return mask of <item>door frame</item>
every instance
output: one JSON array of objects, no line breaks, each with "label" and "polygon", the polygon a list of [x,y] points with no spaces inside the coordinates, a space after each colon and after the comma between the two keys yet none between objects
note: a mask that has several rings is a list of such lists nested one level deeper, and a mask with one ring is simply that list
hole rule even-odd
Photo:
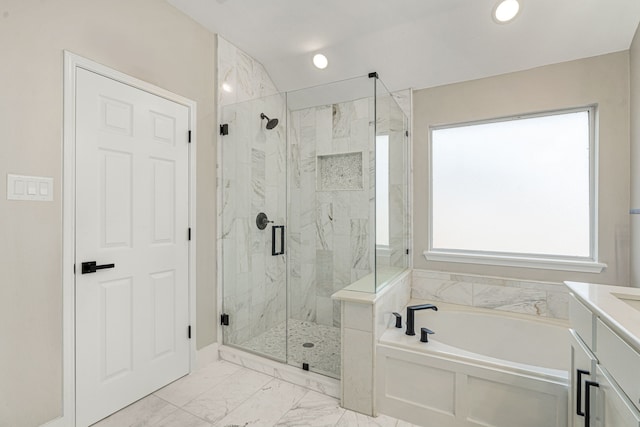
[{"label": "door frame", "polygon": [[191,142],[189,146],[189,226],[191,230],[191,239],[188,252],[188,287],[189,297],[188,301],[189,319],[191,325],[190,358],[189,373],[196,367],[196,302],[195,298],[196,266],[196,168],[196,102],[171,92],[65,50],[64,55],[63,114],[63,185],[62,189],[63,221],[63,254],[62,258],[63,288],[63,328],[62,417],[55,420],[47,426],[75,426],[76,397],[75,382],[76,377],[75,366],[75,275],[74,271],[75,255],[75,189],[76,141],[75,134],[76,120],[76,72],[79,67],[105,77],[185,106],[189,109],[189,127],[191,131]]}]

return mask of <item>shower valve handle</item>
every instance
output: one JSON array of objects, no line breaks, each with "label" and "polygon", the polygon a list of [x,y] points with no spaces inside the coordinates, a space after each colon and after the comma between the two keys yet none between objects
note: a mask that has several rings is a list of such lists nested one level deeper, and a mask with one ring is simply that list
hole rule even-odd
[{"label": "shower valve handle", "polygon": [[261,212],[257,215],[256,220],[256,225],[258,229],[263,230],[267,227],[268,223],[273,223],[273,221],[268,220],[268,218],[266,214],[262,212]]}]

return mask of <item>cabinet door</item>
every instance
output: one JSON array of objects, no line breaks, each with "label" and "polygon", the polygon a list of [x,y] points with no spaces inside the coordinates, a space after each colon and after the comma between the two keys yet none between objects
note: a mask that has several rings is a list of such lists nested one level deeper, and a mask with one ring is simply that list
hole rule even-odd
[{"label": "cabinet door", "polygon": [[640,427],[640,414],[618,386],[609,375],[599,364],[596,369],[596,380],[597,386],[590,388],[591,395],[596,397],[591,399],[591,407],[592,411],[590,423],[591,427]]},{"label": "cabinet door", "polygon": [[595,381],[595,373],[596,359],[588,348],[582,341],[580,337],[573,329],[569,330],[570,335],[571,355],[570,387],[569,406],[568,415],[569,413],[569,427],[581,427],[585,426],[585,381]]}]

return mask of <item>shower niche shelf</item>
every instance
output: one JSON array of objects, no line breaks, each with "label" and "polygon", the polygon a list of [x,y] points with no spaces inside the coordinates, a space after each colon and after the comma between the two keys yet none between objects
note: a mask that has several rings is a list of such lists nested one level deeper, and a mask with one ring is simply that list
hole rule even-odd
[{"label": "shower niche shelf", "polygon": [[363,190],[364,186],[363,181],[363,152],[348,152],[346,153],[337,153],[317,156],[317,191],[350,190]]}]

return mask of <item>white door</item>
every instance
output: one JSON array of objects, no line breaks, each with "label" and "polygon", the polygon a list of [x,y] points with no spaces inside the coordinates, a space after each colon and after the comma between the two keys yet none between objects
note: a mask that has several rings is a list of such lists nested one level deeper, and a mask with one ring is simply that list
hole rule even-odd
[{"label": "white door", "polygon": [[[188,137],[189,108],[185,106],[88,71],[78,68],[76,94],[76,373],[76,416],[78,426],[85,426],[97,421],[189,372],[188,253],[189,158]],[[97,262],[96,272],[83,273],[83,263]]]}]

